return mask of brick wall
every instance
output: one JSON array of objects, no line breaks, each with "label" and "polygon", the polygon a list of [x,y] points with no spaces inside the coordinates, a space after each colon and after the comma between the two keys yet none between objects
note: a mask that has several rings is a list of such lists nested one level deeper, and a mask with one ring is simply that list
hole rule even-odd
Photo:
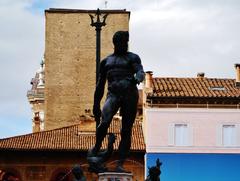
[{"label": "brick wall", "polygon": [[[95,28],[90,26],[90,18],[87,11],[74,11],[68,10],[62,11],[50,10],[45,11],[46,21],[45,50],[45,130],[47,130],[75,124],[78,117],[84,114],[86,109],[92,109],[93,100],[93,96],[95,88],[95,54],[96,50],[95,41]],[[129,19],[130,13],[126,11],[109,11],[109,14],[106,21],[106,26],[102,28],[102,48],[101,57],[103,58],[113,51],[112,37],[115,32],[119,30],[128,30],[129,26]]]}]

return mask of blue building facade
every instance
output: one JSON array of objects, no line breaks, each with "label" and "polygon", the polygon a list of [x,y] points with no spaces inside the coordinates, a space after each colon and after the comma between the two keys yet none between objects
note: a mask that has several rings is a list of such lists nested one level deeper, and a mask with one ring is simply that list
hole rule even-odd
[{"label": "blue building facade", "polygon": [[160,177],[162,181],[240,181],[240,154],[191,154],[169,153],[146,153],[146,168],[156,165],[155,164],[158,157],[162,162],[161,171],[162,172]]}]

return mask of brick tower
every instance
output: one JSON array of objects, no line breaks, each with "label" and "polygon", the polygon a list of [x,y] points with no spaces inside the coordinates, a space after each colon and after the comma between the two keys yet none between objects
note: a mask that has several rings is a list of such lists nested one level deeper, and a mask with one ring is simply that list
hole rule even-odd
[{"label": "brick tower", "polygon": [[[97,11],[60,9],[50,9],[45,11],[46,23],[45,46],[45,119],[45,130],[47,130],[70,125],[78,123],[80,117],[85,114],[91,112],[93,101],[93,97],[96,79],[95,81],[96,64],[95,60],[96,42],[95,29],[90,26],[91,21],[88,13],[94,15]],[[101,35],[101,59],[112,52],[113,52],[112,37],[116,31],[129,29],[129,22],[130,12],[123,10],[103,10],[102,13],[107,13],[109,14],[106,20],[107,25],[102,28]]]}]

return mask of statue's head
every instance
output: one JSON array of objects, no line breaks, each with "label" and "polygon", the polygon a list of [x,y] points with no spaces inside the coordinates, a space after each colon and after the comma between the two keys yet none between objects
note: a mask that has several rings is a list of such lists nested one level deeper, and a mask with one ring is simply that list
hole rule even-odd
[{"label": "statue's head", "polygon": [[126,54],[128,50],[129,33],[128,31],[127,31],[117,31],[113,36],[114,52],[114,53],[119,55]]}]

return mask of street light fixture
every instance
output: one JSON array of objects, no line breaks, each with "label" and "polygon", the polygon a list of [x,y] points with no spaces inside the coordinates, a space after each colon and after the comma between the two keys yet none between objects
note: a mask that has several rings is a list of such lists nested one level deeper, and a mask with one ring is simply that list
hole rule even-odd
[{"label": "street light fixture", "polygon": [[[94,27],[95,27],[96,33],[96,85],[98,80],[99,74],[99,70],[101,51],[101,32],[102,26],[105,26],[106,24],[106,19],[108,15],[108,13],[106,13],[102,15],[102,14],[99,8],[98,8],[96,12],[95,16],[91,14],[89,14],[89,15],[91,19],[91,23],[90,25]],[[94,21],[94,20],[96,16],[96,21]]]}]

